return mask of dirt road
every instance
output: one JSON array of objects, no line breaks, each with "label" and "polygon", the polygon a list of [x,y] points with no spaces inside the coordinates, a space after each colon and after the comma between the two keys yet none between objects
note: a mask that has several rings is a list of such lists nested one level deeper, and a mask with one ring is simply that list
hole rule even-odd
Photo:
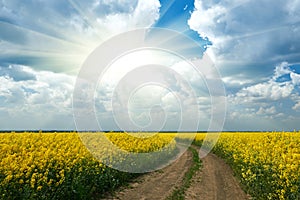
[{"label": "dirt road", "polygon": [[180,158],[170,165],[160,170],[146,174],[136,179],[136,182],[132,183],[129,188],[124,189],[118,192],[112,197],[108,197],[105,199],[135,200],[151,200],[149,199],[161,200],[167,198],[177,186],[180,186],[184,176],[185,172],[189,169],[192,164],[192,156],[190,151],[186,151]]},{"label": "dirt road", "polygon": [[231,168],[221,159],[215,155],[210,152],[206,157],[202,159],[203,164],[203,168],[196,173],[192,180],[191,186],[187,190],[185,195],[185,199],[194,199],[201,200],[199,199],[208,200],[245,200],[250,198],[241,188],[237,179],[233,176],[233,172]]},{"label": "dirt road", "polygon": [[[198,200],[202,199],[207,200],[236,200],[240,200],[249,199],[249,198],[240,187],[237,180],[236,180],[230,167],[221,159],[211,153],[202,160],[203,166],[192,178],[190,187],[186,190],[185,199],[192,199]],[[163,200],[170,196],[176,187],[180,187],[186,172],[189,170],[192,165],[192,153],[188,150],[177,160],[169,166],[158,171],[146,174],[136,179],[135,182],[130,184],[130,186],[117,192],[114,196],[107,197],[106,199],[135,200]]]}]

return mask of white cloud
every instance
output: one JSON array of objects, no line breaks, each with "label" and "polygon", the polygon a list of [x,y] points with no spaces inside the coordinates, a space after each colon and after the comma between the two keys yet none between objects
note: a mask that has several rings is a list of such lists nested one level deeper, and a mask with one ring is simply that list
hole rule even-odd
[{"label": "white cloud", "polygon": [[296,111],[300,111],[300,97],[298,93],[297,94],[293,94],[291,99],[293,100],[294,104],[292,108],[292,109]]},{"label": "white cloud", "polygon": [[14,65],[10,65],[7,67],[0,67],[0,76],[11,77],[14,81],[29,80],[35,80],[36,78],[36,77],[30,68],[25,67],[25,66]]},{"label": "white cloud", "polygon": [[282,60],[282,58],[299,60],[297,54],[300,49],[300,36],[299,21],[300,17],[299,13],[300,5],[298,0],[280,0],[274,1],[270,0],[254,1],[242,0],[226,1],[211,1],[195,0],[195,6],[196,10],[193,12],[189,21],[189,26],[203,37],[207,37],[213,44],[211,48],[219,61],[225,60],[230,61],[236,60],[237,61],[250,62],[257,61],[259,62],[267,60],[271,62]]},{"label": "white cloud", "polygon": [[292,108],[295,110],[300,110],[300,101],[296,103]]},{"label": "white cloud", "polygon": [[160,3],[158,0],[149,0],[145,1],[139,0],[136,8],[133,14],[134,22],[135,27],[148,27],[152,25],[159,17],[159,13]]},{"label": "white cloud", "polygon": [[[138,123],[146,124],[149,120],[148,113],[152,106],[160,105],[165,112],[167,119],[168,128],[172,128],[176,130],[182,120],[185,120],[185,125],[190,124],[190,130],[195,129],[193,122],[199,118],[195,116],[196,112],[200,113],[201,123],[201,129],[205,131],[209,123],[211,112],[211,99],[202,76],[191,64],[174,55],[164,51],[144,50],[127,54],[115,61],[105,73],[98,88],[96,97],[104,106],[107,112],[113,110],[119,115],[120,123],[126,120],[126,107],[128,106],[130,114],[132,120],[137,120]],[[154,67],[147,67],[146,72],[137,74],[139,72],[139,67],[149,66],[147,65],[154,65]],[[99,121],[103,121],[108,117],[104,113],[98,112]],[[115,93],[116,98],[112,97],[115,87],[123,88]],[[154,115],[152,121],[161,121],[160,117]],[[128,95],[132,99],[128,103]],[[124,126],[131,126],[126,122]],[[111,108],[111,98],[113,102]]]},{"label": "white cloud", "polygon": [[300,8],[300,2],[299,0],[295,0],[293,1],[287,1],[287,4],[285,8],[287,12],[288,12],[291,17],[292,15],[292,20],[295,20],[293,21],[298,22],[300,19],[299,6]]},{"label": "white cloud", "polygon": [[292,83],[295,85],[299,85],[300,83],[300,74],[299,74],[292,72],[291,71],[290,76],[292,80]]},{"label": "white cloud", "polygon": [[[300,84],[300,75],[292,71],[290,67],[291,66],[288,62],[283,62],[278,65],[275,68],[273,76],[269,80],[245,87],[240,90],[233,96],[241,102],[252,102],[258,100],[277,100],[289,97],[293,94],[296,85]],[[289,79],[281,81],[277,80],[284,75],[288,75],[290,77],[290,81]]]},{"label": "white cloud", "polygon": [[223,77],[222,80],[224,83],[226,85],[230,87],[241,87],[245,85],[253,84],[253,82],[257,81],[255,80],[246,79],[245,77],[241,76],[225,76],[227,77]]},{"label": "white cloud", "polygon": [[[109,34],[110,36],[118,33],[137,28],[145,27],[149,27],[150,26],[157,20],[159,16],[159,12],[160,4],[158,0],[151,0],[147,1],[138,1],[137,5],[133,11],[128,13],[113,12],[104,16],[101,16],[97,18],[97,22],[103,27],[104,27]],[[128,1],[127,4],[124,4],[124,8],[128,6]]]},{"label": "white cloud", "polygon": [[[29,67],[15,65],[14,68],[7,68],[9,69],[31,75],[34,79],[29,79],[15,80],[10,75],[0,76],[0,103],[2,108],[0,110],[6,113],[5,118],[7,119],[2,123],[10,122],[6,124],[0,124],[1,129],[10,128],[26,129],[49,128],[55,128],[70,129],[73,128],[71,100],[75,78],[72,76],[45,71],[36,71]],[[62,118],[64,119],[65,127],[63,126]],[[60,124],[56,128],[55,124]]]},{"label": "white cloud", "polygon": [[280,77],[284,75],[289,74],[291,73],[291,69],[289,67],[290,65],[286,62],[282,62],[282,63],[277,66],[276,66],[273,78],[275,80]]},{"label": "white cloud", "polygon": [[43,69],[50,71],[68,72],[73,73],[78,70],[80,66],[89,54],[91,52],[104,41],[116,34],[137,28],[150,26],[159,18],[159,9],[160,5],[159,0],[136,1],[126,0],[115,1],[107,0],[96,1],[90,0],[82,2],[77,0],[67,1],[52,0],[51,2],[30,0],[26,2],[16,1],[1,1],[0,4],[0,40],[1,38],[0,49],[1,53],[0,58],[9,63],[16,63],[29,65],[39,70],[43,65]]},{"label": "white cloud", "polygon": [[[292,65],[284,61],[275,67],[273,75],[264,81],[244,87],[235,93],[228,96],[228,104],[229,116],[228,121],[229,127],[241,127],[252,130],[251,125],[256,124],[258,125],[253,129],[258,129],[275,130],[281,127],[288,127],[281,123],[280,120],[288,119],[291,115],[292,109],[296,110],[300,108],[299,98],[296,89],[296,83],[298,83],[298,79],[299,74],[296,73],[291,69]],[[239,125],[234,121],[238,119],[241,120],[245,120],[249,122],[243,126]],[[297,117],[295,115],[292,120],[288,120],[286,123],[293,123]],[[295,102],[294,106],[287,107],[293,102]],[[282,109],[284,105],[286,108]],[[280,78],[284,77],[284,79]]]},{"label": "white cloud", "polygon": [[[228,95],[228,116],[225,128],[229,130],[283,130],[292,130],[298,127],[299,115],[294,113],[300,111],[300,100],[298,86],[299,76],[293,69],[293,65],[286,62],[279,63],[281,64],[276,65],[272,76],[265,80],[242,88],[235,93]],[[243,120],[243,123],[238,123]]]},{"label": "white cloud", "polygon": [[282,98],[286,98],[286,97],[290,96],[294,88],[293,84],[287,83],[279,83],[272,81],[271,81],[264,83],[260,83],[255,85],[244,88],[240,91],[237,94],[238,97],[247,98],[252,97],[255,99],[263,99],[278,100]]},{"label": "white cloud", "polygon": [[266,115],[275,114],[277,112],[275,106],[271,106],[273,107],[266,108],[260,107],[258,111],[255,113],[261,115]]},{"label": "white cloud", "polygon": [[205,38],[209,38],[211,41],[216,42],[217,38],[214,32],[215,27],[216,29],[216,24],[221,22],[222,19],[221,19],[223,15],[227,12],[226,8],[217,4],[217,5],[210,7],[205,9],[202,1],[198,1],[196,0],[195,3],[195,10],[192,14],[190,19],[188,22],[189,26],[194,30],[198,31],[201,37]]}]

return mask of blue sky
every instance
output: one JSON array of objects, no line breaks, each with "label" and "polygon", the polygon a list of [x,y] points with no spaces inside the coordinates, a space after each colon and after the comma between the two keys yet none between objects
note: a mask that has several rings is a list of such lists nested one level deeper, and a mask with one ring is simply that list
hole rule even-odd
[{"label": "blue sky", "polygon": [[[201,56],[205,52],[210,56],[219,72],[226,88],[227,108],[224,130],[289,130],[300,129],[300,4],[299,0],[264,0],[260,1],[246,0],[219,1],[191,0],[184,1],[178,0],[90,0],[84,1],[74,0],[62,1],[58,0],[46,1],[29,0],[25,1],[11,0],[1,0],[0,5],[0,130],[27,129],[76,129],[73,117],[72,97],[77,75],[85,59],[99,45],[113,36],[136,28],[155,27],[172,29],[190,37],[200,45],[192,54]],[[185,78],[190,80],[194,91],[198,96],[199,108],[201,115],[199,130],[205,130],[210,117],[211,106],[203,80],[195,76],[184,64],[176,63],[172,67]],[[99,91],[101,97],[96,106],[99,120],[105,124],[105,129],[119,129],[114,121],[108,98],[113,88],[106,87]],[[176,106],[169,94],[150,98],[141,94],[134,102],[147,102],[152,105],[159,100],[163,101],[162,105],[175,105],[167,111],[173,117],[165,128],[176,130],[179,120]],[[139,120],[150,120],[142,113],[133,111],[132,118]],[[112,75],[117,76],[116,70]]]}]

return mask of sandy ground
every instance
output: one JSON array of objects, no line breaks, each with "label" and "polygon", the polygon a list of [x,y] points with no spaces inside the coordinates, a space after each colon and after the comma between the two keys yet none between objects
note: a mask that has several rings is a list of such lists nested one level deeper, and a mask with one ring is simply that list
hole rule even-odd
[{"label": "sandy ground", "polygon": [[[234,177],[231,168],[221,159],[210,152],[202,161],[204,166],[198,171],[196,173],[192,179],[191,185],[186,192],[185,199],[198,200],[202,199],[207,200],[242,200],[250,199],[250,197],[244,193],[235,177]],[[105,198],[106,199],[135,200],[160,200],[165,199],[172,193],[174,189],[182,184],[182,181],[185,174],[192,165],[192,153],[187,150],[182,156],[169,166],[155,172],[148,173],[138,178],[126,188],[122,188],[113,195]]]}]

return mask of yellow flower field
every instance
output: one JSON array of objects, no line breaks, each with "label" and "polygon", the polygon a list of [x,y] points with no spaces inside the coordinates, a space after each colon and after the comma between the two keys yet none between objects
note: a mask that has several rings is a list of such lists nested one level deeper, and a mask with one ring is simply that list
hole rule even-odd
[{"label": "yellow flower field", "polygon": [[[106,166],[98,160],[112,159],[119,162],[125,159],[127,153],[143,153],[165,151],[164,157],[160,158],[152,157],[147,157],[141,162],[146,166],[151,165],[161,159],[167,159],[176,154],[176,142],[180,142],[194,138],[194,134],[180,134],[166,133],[144,138],[139,135],[120,133],[108,133],[104,134],[109,141],[126,153],[116,155],[117,151],[113,151],[99,140],[98,133],[1,133],[0,138],[0,189],[1,199],[89,199],[115,189],[137,175],[130,173],[122,172]],[[300,132],[274,132],[240,133],[222,133],[213,151],[215,153],[226,160],[240,180],[245,190],[255,199],[300,199]],[[196,134],[194,144],[201,145],[207,134]],[[132,160],[127,164],[135,164]],[[85,145],[89,147],[88,151]]]},{"label": "yellow flower field", "polygon": [[242,182],[248,192],[254,197],[258,199],[300,199],[300,133],[296,132],[285,132],[263,133],[260,132],[256,133],[222,133],[213,151],[218,155],[226,159]]},{"label": "yellow flower field", "polygon": [[[0,135],[0,147],[1,151],[0,158],[0,189],[1,199],[82,199],[91,198],[92,193],[96,193],[100,194],[106,191],[112,190],[125,182],[134,175],[109,168],[93,157],[80,140],[78,133],[4,133]],[[175,149],[175,141],[173,137],[169,136],[156,136],[144,139],[142,138],[137,138],[120,133],[110,133],[105,136],[114,143],[127,151],[142,152],[156,151],[162,148],[167,144],[171,143],[169,148],[170,152]],[[96,133],[84,133],[83,136],[95,139]]]}]

